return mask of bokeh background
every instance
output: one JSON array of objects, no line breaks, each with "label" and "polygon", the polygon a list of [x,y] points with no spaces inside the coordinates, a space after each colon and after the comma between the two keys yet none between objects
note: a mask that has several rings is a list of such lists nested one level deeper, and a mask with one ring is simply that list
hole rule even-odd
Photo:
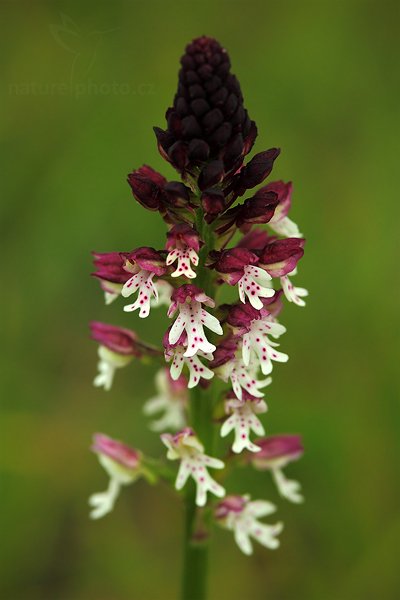
[{"label": "bokeh background", "polygon": [[134,366],[118,373],[112,393],[96,390],[90,385],[96,369],[96,346],[88,337],[87,323],[92,318],[133,327],[149,339],[157,340],[164,318],[160,315],[144,322],[121,311],[121,303],[105,307],[96,281],[90,278],[92,251],[127,250],[140,245],[162,246],[165,232],[161,219],[137,206],[125,181],[128,171],[147,162],[170,178],[175,174],[158,154],[151,126],[164,124],[164,113],[175,91],[179,58],[188,40],[202,34],[215,36],[227,47],[244,92],[247,107],[260,128],[256,151],[275,145],[283,148],[272,177],[294,180],[293,217],[309,239],[298,282],[311,290],[306,309],[288,306],[282,319],[288,329],[282,348],[291,356],[288,366],[276,366],[269,396],[268,432],[301,432],[305,438],[306,456],[287,471],[303,483],[307,503],[299,507],[279,500],[268,475],[243,472],[232,484],[235,490],[277,502],[285,527],[279,552],[258,548],[251,560],[241,555],[228,531],[216,530],[212,553],[211,600],[391,600],[399,597],[398,541],[400,534],[398,460],[399,455],[398,338],[398,243],[399,5],[396,1],[160,1],[4,1],[0,3],[2,195],[1,208],[2,294],[1,573],[3,600],[173,600],[178,592],[182,506],[167,487],[150,488],[141,482],[123,491],[114,513],[99,522],[88,521],[87,497],[105,488],[108,479],[88,449],[93,431],[103,431],[156,455],[164,451],[156,435],[149,434],[140,406],[153,392],[153,367]]}]

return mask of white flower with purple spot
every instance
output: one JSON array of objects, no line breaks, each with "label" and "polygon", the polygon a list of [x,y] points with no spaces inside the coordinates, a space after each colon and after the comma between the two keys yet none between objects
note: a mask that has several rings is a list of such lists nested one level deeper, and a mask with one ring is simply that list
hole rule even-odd
[{"label": "white flower with purple spot", "polygon": [[185,410],[188,402],[187,381],[185,377],[181,376],[176,381],[172,380],[168,369],[163,368],[156,373],[155,382],[158,394],[150,399],[144,404],[143,409],[144,414],[148,416],[152,416],[158,413],[163,412],[162,416],[158,419],[151,422],[150,429],[154,431],[160,431],[167,430],[178,431],[186,425]]},{"label": "white flower with purple spot", "polygon": [[150,312],[152,298],[158,303],[158,291],[153,281],[154,275],[161,276],[166,272],[165,264],[161,254],[152,248],[143,247],[134,251],[127,256],[123,269],[133,274],[124,285],[121,292],[123,297],[128,297],[139,291],[138,297],[134,303],[124,307],[124,311],[129,312],[139,310],[139,318],[146,318]]},{"label": "white flower with purple spot", "polygon": [[258,310],[263,309],[263,303],[261,298],[270,298],[274,296],[275,292],[270,285],[271,277],[266,271],[253,265],[249,265],[244,268],[244,276],[238,281],[239,296],[242,303],[246,303],[246,296],[253,307]]},{"label": "white flower with purple spot", "polygon": [[173,345],[177,343],[185,331],[187,338],[187,346],[183,356],[189,358],[201,352],[206,355],[212,353],[216,347],[208,341],[205,335],[204,327],[206,327],[218,335],[222,335],[223,331],[217,318],[208,313],[201,305],[204,304],[213,307],[214,303],[204,292],[195,286],[190,284],[186,284],[174,290],[172,297],[172,302],[168,312],[168,316],[172,317],[178,308],[179,314],[174,323],[170,329],[168,338],[169,344]]},{"label": "white flower with purple spot", "polygon": [[188,388],[191,389],[196,386],[197,386],[201,379],[211,380],[215,374],[211,370],[202,363],[199,357],[203,357],[208,360],[212,360],[213,356],[212,354],[205,354],[200,351],[196,355],[189,358],[185,356],[185,348],[181,347],[177,347],[174,353],[170,370],[172,379],[177,379],[182,371],[184,363],[186,364],[189,370],[189,377]]},{"label": "white flower with purple spot", "polygon": [[[294,286],[290,279],[288,275],[285,275],[280,278],[281,283],[285,296],[289,302],[292,302],[299,306],[304,307],[307,303],[302,299],[308,296],[308,291],[307,289]],[[296,268],[289,274],[292,276],[297,274],[297,270]]]},{"label": "white flower with purple spot", "polygon": [[176,490],[181,490],[191,476],[196,485],[196,497],[195,501],[197,506],[205,506],[207,499],[207,493],[209,492],[220,498],[224,496],[225,492],[224,488],[211,477],[207,470],[209,468],[220,469],[224,468],[224,464],[221,460],[208,456],[204,454],[204,448],[191,429],[186,428],[175,435],[165,433],[161,435],[161,440],[168,449],[167,458],[171,460],[180,460],[180,465],[175,484]]},{"label": "white flower with purple spot", "polygon": [[196,274],[191,267],[191,263],[197,267],[199,260],[198,254],[192,249],[180,250],[182,249],[173,249],[168,253],[166,260],[166,265],[168,266],[172,265],[177,260],[177,267],[175,271],[171,273],[171,277],[175,277],[184,276],[190,279],[196,278]]},{"label": "white flower with purple spot", "polygon": [[260,381],[257,376],[258,368],[258,364],[254,360],[248,367],[244,364],[242,356],[241,343],[240,339],[232,336],[227,338],[220,343],[216,350],[213,362],[211,366],[215,369],[217,374],[222,380],[226,382],[230,381],[234,392],[238,399],[242,401],[243,391],[257,398],[262,398],[265,394],[259,390],[269,385],[273,380],[269,377]]},{"label": "white flower with purple spot", "polygon": [[256,415],[267,412],[267,404],[262,400],[256,399],[247,394],[243,394],[245,399],[241,403],[232,392],[225,403],[225,410],[230,415],[222,425],[220,433],[221,437],[225,437],[233,431],[235,436],[232,451],[235,453],[240,453],[246,449],[252,452],[258,452],[261,448],[255,444],[250,439],[250,434],[252,431],[257,435],[265,435],[265,429]]},{"label": "white flower with purple spot", "polygon": [[272,361],[282,362],[283,363],[288,361],[288,355],[275,349],[279,344],[270,340],[268,334],[276,338],[285,333],[286,329],[284,326],[266,317],[263,319],[256,319],[252,321],[249,331],[243,335],[242,342],[242,352],[243,362],[245,366],[249,366],[253,356],[255,356],[260,365],[263,375],[269,375],[273,368]]},{"label": "white flower with purple spot", "polygon": [[99,346],[98,351],[99,361],[97,366],[98,372],[93,381],[93,385],[96,387],[101,387],[108,392],[111,388],[113,383],[115,372],[118,368],[123,368],[131,362],[132,358],[131,356],[121,355],[110,350],[104,346]]},{"label": "white flower with purple spot", "polygon": [[287,239],[276,240],[267,244],[260,253],[260,265],[273,277],[279,277],[285,295],[288,300],[300,306],[305,306],[305,302],[302,298],[308,295],[308,291],[302,288],[296,288],[291,282],[288,275],[296,275],[296,267],[298,262],[304,254],[304,249],[305,240],[301,238],[285,238]]},{"label": "white flower with purple spot", "polygon": [[252,306],[258,310],[263,309],[263,304],[261,298],[269,298],[273,297],[275,293],[272,287],[270,274],[258,266],[259,258],[258,256],[246,248],[240,247],[236,247],[216,254],[217,258],[213,266],[221,275],[224,280],[230,285],[234,285],[238,284],[239,296],[241,301],[245,304],[247,296]]},{"label": "white flower with purple spot", "polygon": [[127,297],[139,290],[138,296],[135,302],[132,304],[124,306],[124,312],[132,312],[139,309],[139,318],[145,318],[150,314],[151,300],[154,298],[155,303],[158,303],[158,292],[152,280],[154,276],[154,273],[142,270],[131,278],[124,286],[122,290],[122,296]]},{"label": "white flower with purple spot", "polygon": [[187,278],[192,279],[196,277],[196,273],[192,270],[191,265],[197,266],[199,262],[198,254],[200,245],[198,233],[192,227],[185,223],[181,223],[173,226],[167,234],[167,242],[166,246],[169,251],[166,260],[166,265],[170,266],[177,260],[177,267],[170,277],[176,277],[183,276]]},{"label": "white flower with purple spot", "polygon": [[269,549],[275,549],[279,547],[280,543],[277,537],[281,532],[283,528],[283,524],[279,522],[273,525],[269,525],[259,522],[260,518],[271,514],[276,511],[276,507],[270,502],[261,500],[255,501],[250,501],[250,495],[243,496],[229,496],[217,505],[215,512],[216,521],[223,527],[229,530],[233,531],[235,540],[239,548],[245,554],[250,556],[253,552],[253,548],[251,538]]}]

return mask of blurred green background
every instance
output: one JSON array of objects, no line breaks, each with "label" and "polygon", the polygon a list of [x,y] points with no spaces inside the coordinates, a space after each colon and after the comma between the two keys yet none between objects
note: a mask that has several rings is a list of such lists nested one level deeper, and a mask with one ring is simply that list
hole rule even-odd
[{"label": "blurred green background", "polygon": [[241,82],[248,110],[260,129],[256,151],[277,145],[283,148],[272,177],[295,181],[292,216],[309,239],[297,282],[311,290],[306,310],[289,305],[281,317],[288,329],[281,348],[291,356],[288,366],[276,366],[269,396],[268,432],[302,432],[306,449],[305,457],[286,472],[302,482],[307,501],[300,507],[279,500],[268,475],[242,472],[233,489],[277,502],[285,526],[280,551],[270,552],[258,547],[252,559],[241,555],[228,531],[216,530],[212,553],[211,600],[386,600],[399,598],[398,542],[400,534],[398,462],[399,451],[398,354],[398,197],[399,82],[398,77],[399,3],[383,1],[175,1],[41,2],[1,1],[1,46],[2,252],[2,501],[2,600],[173,600],[178,592],[182,506],[171,491],[163,486],[152,489],[141,482],[123,491],[114,513],[97,523],[88,520],[87,496],[106,487],[107,477],[89,450],[92,432],[103,431],[156,455],[164,452],[156,435],[149,434],[140,406],[153,393],[152,368],[135,366],[118,373],[112,393],[96,390],[90,385],[96,369],[96,346],[88,338],[87,322],[92,318],[132,327],[152,341],[158,340],[162,316],[144,322],[121,311],[121,303],[105,307],[96,281],[90,278],[92,251],[128,250],[139,245],[163,245],[165,229],[161,219],[137,206],[125,181],[128,171],[146,162],[173,179],[174,172],[158,155],[151,126],[164,124],[164,112],[175,94],[179,58],[187,41],[203,33],[217,37],[230,52],[233,68]]}]

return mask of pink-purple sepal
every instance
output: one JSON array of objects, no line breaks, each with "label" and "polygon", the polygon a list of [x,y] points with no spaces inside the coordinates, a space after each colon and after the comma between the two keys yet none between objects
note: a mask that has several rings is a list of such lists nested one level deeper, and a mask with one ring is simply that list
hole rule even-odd
[{"label": "pink-purple sepal", "polygon": [[259,256],[259,265],[269,273],[273,277],[281,277],[286,275],[294,270],[298,262],[302,257],[304,253],[303,247],[305,243],[305,239],[299,238],[287,238],[276,240],[267,244],[262,250],[258,252]]},{"label": "pink-purple sepal", "polygon": [[222,279],[230,285],[236,285],[243,276],[245,267],[249,265],[257,265],[259,260],[257,255],[246,248],[235,247],[231,249],[218,252],[209,253],[211,261],[210,268],[214,268],[217,272],[221,274]]},{"label": "pink-purple sepal", "polygon": [[93,437],[93,444],[90,448],[96,453],[108,457],[124,467],[128,469],[136,469],[139,467],[142,455],[139,451],[132,448],[117,440],[113,439],[102,433],[96,433]]}]

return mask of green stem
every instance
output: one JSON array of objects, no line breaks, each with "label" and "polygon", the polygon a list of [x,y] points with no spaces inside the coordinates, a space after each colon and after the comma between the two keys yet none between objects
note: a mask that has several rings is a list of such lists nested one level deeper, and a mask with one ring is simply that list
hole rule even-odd
[{"label": "green stem", "polygon": [[[185,522],[182,583],[182,600],[206,600],[207,594],[208,550],[208,532],[210,525],[210,513],[199,512],[195,504],[195,493],[194,486],[188,486],[185,501]],[[213,402],[209,391],[197,386],[192,390],[190,395],[189,422],[201,442],[204,446],[207,453],[212,455],[214,433],[212,424]],[[209,252],[213,249],[214,237],[210,229],[205,222],[203,216],[203,211],[199,209],[196,216],[196,226],[199,234],[204,243],[199,255],[196,284],[212,299],[214,295],[212,272],[204,266]]]},{"label": "green stem", "polygon": [[182,600],[206,600],[207,594],[208,554],[208,544],[206,540],[197,543],[194,538],[196,534],[195,530],[197,511],[193,489],[186,496],[185,508],[186,512],[185,519],[185,534],[183,560],[182,595]]}]

